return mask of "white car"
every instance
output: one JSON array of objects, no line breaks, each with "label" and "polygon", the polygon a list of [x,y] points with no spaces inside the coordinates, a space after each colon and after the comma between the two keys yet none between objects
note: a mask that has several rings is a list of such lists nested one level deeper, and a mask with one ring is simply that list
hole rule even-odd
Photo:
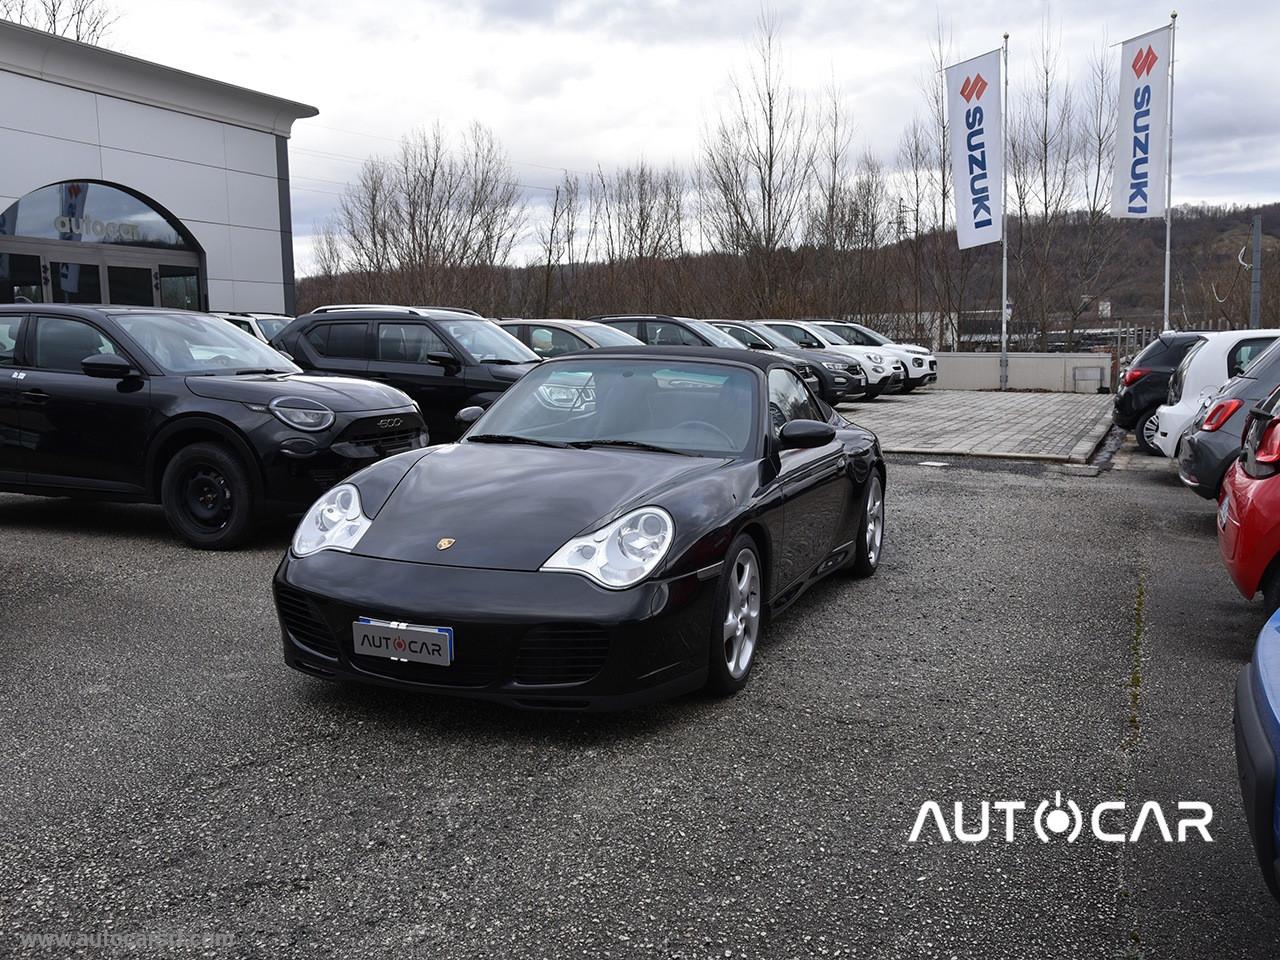
[{"label": "white car", "polygon": [[264,342],[268,342],[288,325],[295,318],[282,314],[238,312],[220,312],[215,315],[220,317],[248,332]]},{"label": "white car", "polygon": [[1190,348],[1170,379],[1167,403],[1157,409],[1155,444],[1166,457],[1177,458],[1179,444],[1186,429],[1192,424],[1203,405],[1211,399],[1223,383],[1241,371],[1254,358],[1280,337],[1280,329],[1248,329],[1205,333],[1202,340]]},{"label": "white car", "polygon": [[864,325],[845,321],[819,320],[818,325],[853,345],[875,349],[882,353],[894,356],[903,361],[907,373],[902,386],[902,393],[908,393],[918,387],[937,382],[937,361],[930,349],[914,344],[898,343]]},{"label": "white car", "polygon": [[888,389],[901,387],[905,381],[906,365],[902,360],[877,348],[866,348],[848,343],[841,337],[816,323],[805,321],[764,320],[760,322],[781,334],[802,347],[810,349],[827,349],[855,358],[862,366],[867,378],[867,387],[862,399],[872,400]]}]

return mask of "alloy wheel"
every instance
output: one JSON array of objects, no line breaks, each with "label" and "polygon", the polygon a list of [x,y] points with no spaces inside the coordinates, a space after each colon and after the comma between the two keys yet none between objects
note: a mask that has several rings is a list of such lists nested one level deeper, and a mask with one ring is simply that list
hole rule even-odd
[{"label": "alloy wheel", "polygon": [[731,565],[726,615],[723,627],[724,655],[729,674],[736,680],[740,680],[749,670],[759,633],[760,621],[760,580],[758,564],[753,551],[743,548]]},{"label": "alloy wheel", "polygon": [[1144,422],[1142,431],[1144,441],[1153,449],[1157,449],[1157,443],[1159,431],[1158,415],[1153,414]]},{"label": "alloy wheel", "polygon": [[884,505],[882,488],[878,474],[873,474],[869,481],[865,519],[867,560],[872,568],[878,564],[883,540],[884,522]]}]

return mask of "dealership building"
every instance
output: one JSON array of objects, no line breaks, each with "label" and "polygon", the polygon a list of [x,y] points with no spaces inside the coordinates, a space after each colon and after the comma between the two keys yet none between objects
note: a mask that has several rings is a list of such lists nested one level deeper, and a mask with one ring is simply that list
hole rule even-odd
[{"label": "dealership building", "polygon": [[225,311],[295,312],[288,144],[293,121],[317,115],[315,108],[0,21],[0,270],[0,303],[33,302],[138,304]]}]

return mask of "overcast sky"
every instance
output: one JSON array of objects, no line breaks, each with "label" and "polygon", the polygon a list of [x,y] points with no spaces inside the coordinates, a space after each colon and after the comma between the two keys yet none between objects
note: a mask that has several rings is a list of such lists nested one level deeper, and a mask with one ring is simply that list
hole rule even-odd
[{"label": "overcast sky", "polygon": [[[389,153],[403,132],[438,121],[455,130],[477,119],[491,127],[506,147],[533,204],[543,203],[563,168],[584,172],[634,161],[693,163],[705,122],[715,115],[731,70],[742,67],[759,6],[749,0],[361,0],[110,0],[121,15],[107,43],[129,54],[314,105],[321,115],[296,123],[290,150],[299,273],[311,267],[309,236],[366,157]],[[1168,4],[1087,0],[1053,3],[982,0],[948,3],[907,0],[772,0],[794,84],[818,91],[834,77],[853,107],[859,140],[891,162],[904,124],[921,109],[920,83],[929,70],[929,38],[941,18],[958,60],[992,49],[1009,31],[1011,91],[1015,97],[1046,17],[1060,45],[1067,75],[1083,79],[1088,54],[1101,43],[1121,40],[1167,22]],[[1280,110],[1275,107],[1276,37],[1280,35],[1280,4],[1272,0],[1189,0],[1178,12],[1173,202],[1262,202],[1280,197]]]}]

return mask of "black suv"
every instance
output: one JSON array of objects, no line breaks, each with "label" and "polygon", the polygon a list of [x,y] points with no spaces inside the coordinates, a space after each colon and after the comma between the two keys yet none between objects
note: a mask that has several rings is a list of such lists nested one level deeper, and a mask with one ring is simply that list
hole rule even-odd
[{"label": "black suv", "polygon": [[1167,401],[1170,379],[1190,348],[1203,339],[1200,333],[1165,331],[1150,343],[1121,371],[1119,387],[1113,401],[1113,422],[1123,429],[1134,431],[1138,445],[1148,454],[1163,455],[1155,442],[1158,428],[1155,417],[1157,409]]},{"label": "black suv", "polygon": [[320,307],[294,321],[270,342],[290,355],[306,370],[330,374],[356,376],[387,383],[407,393],[420,407],[434,443],[458,439],[465,427],[455,419],[459,410],[473,406],[484,408],[540,361],[538,355],[494,323],[470,311],[448,308],[362,305]]},{"label": "black suv", "polygon": [[212,315],[152,308],[18,304],[0,306],[0,490],[30,494],[162,503],[172,530],[193,546],[226,550],[248,536],[257,517],[269,508],[285,512],[304,510],[319,494],[354,471],[386,455],[425,446],[428,440],[417,408],[406,394],[386,386],[362,381],[304,377],[298,367],[253,336]]}]

